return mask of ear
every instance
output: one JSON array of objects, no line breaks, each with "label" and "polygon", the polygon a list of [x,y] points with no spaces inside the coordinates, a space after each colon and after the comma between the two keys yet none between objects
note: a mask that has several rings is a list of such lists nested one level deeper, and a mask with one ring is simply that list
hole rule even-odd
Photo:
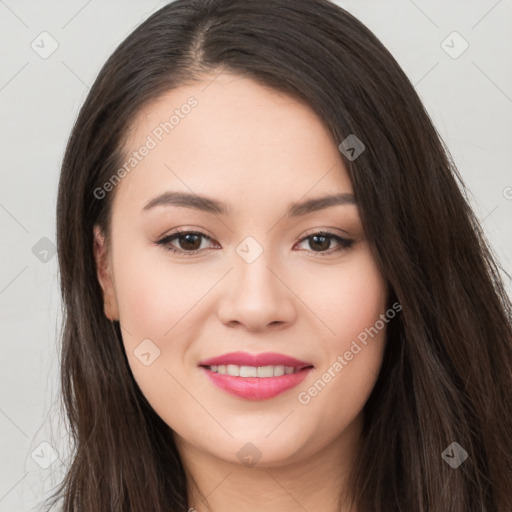
[{"label": "ear", "polygon": [[94,225],[94,255],[96,263],[97,277],[103,292],[104,308],[105,315],[110,321],[119,320],[119,313],[114,284],[112,277],[112,273],[111,260],[107,251],[104,236],[99,226]]}]

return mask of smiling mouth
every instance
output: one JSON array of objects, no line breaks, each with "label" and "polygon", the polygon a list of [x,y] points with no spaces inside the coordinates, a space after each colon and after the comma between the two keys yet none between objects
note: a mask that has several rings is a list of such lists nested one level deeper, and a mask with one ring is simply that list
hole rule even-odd
[{"label": "smiling mouth", "polygon": [[226,365],[202,365],[202,367],[214,373],[236,377],[249,378],[262,378],[279,377],[285,375],[290,375],[308,369],[313,368],[313,366],[309,365],[298,367],[279,365],[257,366],[242,366],[231,364]]},{"label": "smiling mouth", "polygon": [[226,365],[200,365],[200,368],[212,383],[217,387],[230,394],[246,400],[262,400],[271,399],[297,386],[306,379],[309,373],[314,369],[314,365],[290,366],[281,365],[249,366],[228,364]]}]

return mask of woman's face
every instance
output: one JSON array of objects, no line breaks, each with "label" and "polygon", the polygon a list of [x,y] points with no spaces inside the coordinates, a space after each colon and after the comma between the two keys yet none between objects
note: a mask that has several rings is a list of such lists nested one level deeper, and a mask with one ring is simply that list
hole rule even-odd
[{"label": "woman's face", "polygon": [[[383,356],[387,288],[366,241],[351,183],[337,146],[317,115],[306,105],[246,78],[223,73],[170,92],[147,107],[134,122],[128,139],[125,171],[102,189],[114,194],[110,252],[104,253],[97,230],[97,257],[108,317],[120,320],[128,361],[140,389],[159,416],[173,429],[178,446],[230,462],[273,466],[305,459],[341,441],[361,425],[362,409],[375,383]],[[340,194],[339,202],[307,203],[316,199]],[[226,355],[227,359],[210,368],[204,361]],[[266,359],[250,359],[263,353],[273,353]],[[197,233],[174,237],[176,230]],[[232,353],[244,353],[239,360]]]}]

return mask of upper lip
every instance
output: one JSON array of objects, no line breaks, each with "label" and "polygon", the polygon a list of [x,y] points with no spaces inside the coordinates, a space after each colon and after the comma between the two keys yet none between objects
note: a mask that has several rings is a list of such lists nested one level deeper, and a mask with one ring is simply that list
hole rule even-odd
[{"label": "upper lip", "polygon": [[254,367],[267,366],[277,366],[279,365],[293,367],[301,369],[306,367],[313,366],[311,363],[305,362],[292,357],[277,353],[268,352],[257,354],[252,354],[238,351],[203,360],[199,364],[199,366],[212,366],[233,364],[239,366],[250,366]]}]

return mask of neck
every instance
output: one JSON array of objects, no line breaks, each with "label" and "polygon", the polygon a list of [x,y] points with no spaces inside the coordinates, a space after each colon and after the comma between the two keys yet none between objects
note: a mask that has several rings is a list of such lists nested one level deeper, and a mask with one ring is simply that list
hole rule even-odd
[{"label": "neck", "polygon": [[310,512],[356,512],[355,508],[350,508],[348,500],[348,479],[350,471],[357,456],[362,424],[362,413],[336,438],[326,443],[321,450],[309,455],[294,455],[285,465],[278,462],[257,463],[249,467],[239,462],[227,461],[206,453],[189,444],[175,433],[175,439],[183,461],[188,481],[188,512],[240,512],[258,512],[262,510],[278,510],[282,512],[295,512],[304,510]]}]

